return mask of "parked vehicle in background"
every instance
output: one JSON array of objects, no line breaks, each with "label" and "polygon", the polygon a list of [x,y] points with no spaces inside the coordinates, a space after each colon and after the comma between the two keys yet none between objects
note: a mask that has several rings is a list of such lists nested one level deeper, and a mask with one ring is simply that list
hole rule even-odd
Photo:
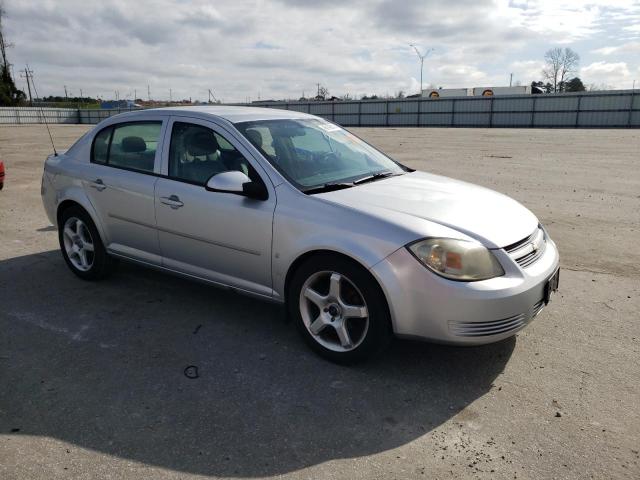
[{"label": "parked vehicle in background", "polygon": [[482,344],[507,338],[526,326],[549,301],[558,284],[558,250],[532,212],[510,198],[482,187],[406,168],[336,124],[308,114],[272,109],[220,106],[173,108],[126,113],[104,120],[65,153],[47,157],[43,178],[42,198],[49,219],[58,226],[61,251],[70,269],[82,279],[93,280],[107,276],[117,259],[129,260],[284,304],[306,342],[325,358],[344,363],[360,360],[379,352],[394,335],[455,344]]},{"label": "parked vehicle in background", "polygon": [[0,160],[0,190],[2,190],[4,186],[5,176],[5,169],[4,164],[2,160]]}]

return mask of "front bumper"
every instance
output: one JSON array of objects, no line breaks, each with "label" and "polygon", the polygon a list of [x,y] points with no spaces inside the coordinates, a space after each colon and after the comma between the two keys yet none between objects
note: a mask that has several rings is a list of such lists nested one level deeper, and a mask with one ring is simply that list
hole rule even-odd
[{"label": "front bumper", "polygon": [[547,237],[547,245],[543,255],[534,263],[523,269],[501,249],[493,251],[505,270],[505,275],[493,279],[475,282],[456,282],[437,276],[417,261],[405,248],[401,248],[373,267],[371,271],[378,280],[384,291],[389,304],[394,331],[397,336],[419,338],[443,343],[472,345],[495,342],[512,336],[527,325],[544,307],[544,290],[547,281],[559,266],[559,255],[555,244]]}]

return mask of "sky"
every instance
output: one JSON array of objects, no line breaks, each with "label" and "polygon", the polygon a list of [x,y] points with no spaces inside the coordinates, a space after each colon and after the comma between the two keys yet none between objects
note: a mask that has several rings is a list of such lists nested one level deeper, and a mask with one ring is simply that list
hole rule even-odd
[{"label": "sky", "polygon": [[336,96],[412,94],[420,90],[420,64],[411,42],[423,52],[433,48],[424,63],[424,85],[447,88],[509,85],[511,72],[515,83],[530,84],[532,80],[540,80],[545,50],[556,47],[570,47],[581,56],[579,75],[585,84],[624,89],[640,86],[640,0],[269,0],[196,0],[112,1],[72,0],[5,0],[4,41],[14,44],[8,51],[19,89],[27,86],[17,72],[29,64],[40,96],[63,95],[65,84],[70,96],[80,95],[107,98],[146,98],[161,100],[178,99],[207,100],[209,88],[217,99],[229,102],[314,96],[318,82]]}]

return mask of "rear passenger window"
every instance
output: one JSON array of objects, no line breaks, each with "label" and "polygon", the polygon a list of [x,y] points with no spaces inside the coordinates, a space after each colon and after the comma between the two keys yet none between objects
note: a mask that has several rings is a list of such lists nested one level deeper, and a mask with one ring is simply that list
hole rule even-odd
[{"label": "rear passenger window", "polygon": [[119,126],[115,125],[108,156],[108,164],[112,166],[120,167],[148,172],[153,172],[155,156],[161,128],[161,122],[139,122]]},{"label": "rear passenger window", "polygon": [[97,134],[93,143],[92,162],[102,164],[152,173],[154,169],[155,155],[161,130],[162,122],[134,122],[108,127]]},{"label": "rear passenger window", "polygon": [[194,124],[175,122],[172,129],[169,160],[169,177],[201,185],[205,185],[209,178],[221,172],[237,170],[247,174],[251,179],[254,175],[253,170],[244,156],[223,137],[209,128]]}]

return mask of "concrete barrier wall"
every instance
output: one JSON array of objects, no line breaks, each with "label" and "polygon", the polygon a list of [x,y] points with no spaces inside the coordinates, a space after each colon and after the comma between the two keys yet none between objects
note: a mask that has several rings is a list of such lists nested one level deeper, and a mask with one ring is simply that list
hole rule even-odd
[{"label": "concrete barrier wall", "polygon": [[[311,102],[271,102],[253,103],[252,106],[291,110],[317,115],[345,126],[450,127],[471,127],[554,128],[640,128],[640,92],[631,90],[616,91],[588,92],[571,94],[519,95],[484,97],[455,97],[434,99],[428,98],[355,101]],[[0,124],[23,124],[44,123],[44,118],[48,123],[94,124],[113,115],[130,110],[126,109],[92,109],[24,108],[0,107]]]}]

